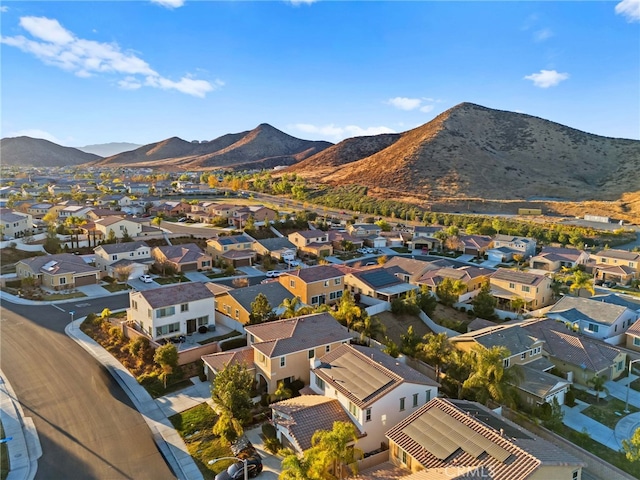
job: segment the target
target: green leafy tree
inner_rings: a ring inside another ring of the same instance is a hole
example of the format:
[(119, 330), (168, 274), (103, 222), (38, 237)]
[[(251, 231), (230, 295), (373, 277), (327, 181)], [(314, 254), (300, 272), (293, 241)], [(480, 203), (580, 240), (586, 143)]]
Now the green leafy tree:
[(117, 239), (115, 232), (113, 229), (109, 229), (109, 230), (106, 241), (107, 244), (112, 244), (116, 243)]
[(576, 270), (571, 277), (571, 279), (573, 282), (570, 287), (570, 291), (574, 294), (574, 291), (579, 298), (582, 289), (586, 289), (591, 295), (595, 295), (595, 290), (593, 286), (593, 279), (591, 275), (587, 273), (580, 270)]
[(269, 302), (267, 298), (263, 293), (259, 293), (251, 304), (250, 323), (254, 324), (257, 323), (261, 323), (270, 319), (273, 315), (273, 309)]
[(162, 371), (161, 376), (163, 380), (164, 387), (166, 390), (168, 376), (172, 374), (178, 367), (178, 352), (174, 344), (168, 343), (157, 348), (154, 355), (154, 360), (160, 367)]
[(60, 241), (57, 236), (56, 230), (48, 227), (45, 241), (43, 247), (48, 253), (53, 254), (59, 253), (61, 250), (61, 245)]
[(383, 352), (389, 355), (394, 358), (398, 357), (400, 353), (400, 349), (398, 345), (392, 340), (387, 336), (385, 336), (385, 339), (383, 343), (384, 343), (385, 347), (383, 350)]
[(415, 332), (411, 324), (408, 328), (406, 333), (401, 335), (401, 343), (400, 348), (401, 352), (412, 357), (416, 356), (417, 349), (421, 339)]
[(290, 299), (286, 298), (279, 306), (279, 308), (283, 309), (282, 313), (280, 314), (280, 318), (293, 318), (302, 315), (306, 314), (311, 313), (312, 309), (309, 307), (303, 306), (299, 297), (296, 296)]
[(522, 377), (522, 373), (517, 364), (509, 368), (505, 364), (504, 360), (510, 356), (509, 350), (503, 346), (494, 346), (488, 349), (477, 346), (472, 352), (472, 366), (470, 375), (463, 384), (464, 388), (472, 390), (477, 400), (485, 404), (489, 399), (511, 406), (515, 405), (516, 400), (514, 387), (518, 385)]
[(428, 364), (436, 368), (436, 378), (440, 378), (440, 373), (443, 366), (447, 363), (452, 351), (453, 350), (445, 332), (437, 334), (429, 333), (423, 336), (423, 342), (421, 346), (421, 355)]
[(607, 379), (605, 376), (594, 375), (594, 376), (588, 379), (586, 383), (591, 386), (596, 393), (596, 400), (599, 404), (600, 394), (604, 392), (604, 393), (608, 394), (609, 392), (608, 388), (605, 386)]
[(333, 314), (334, 318), (346, 326), (349, 332), (355, 322), (362, 317), (362, 310), (356, 305), (354, 297), (349, 290), (345, 290), (340, 300), (337, 311)]
[(354, 322), (352, 326), (354, 330), (360, 332), (360, 339), (362, 342), (366, 341), (369, 346), (371, 339), (375, 340), (380, 337), (383, 337), (385, 333), (385, 327), (376, 316), (370, 316), (364, 312), (364, 314)]
[(631, 438), (627, 440), (622, 440), (622, 447), (627, 459), (632, 462), (640, 461), (640, 427), (636, 428)]
[(321, 430), (316, 431), (312, 438), (312, 453), (311, 457), (317, 465), (321, 465), (326, 472), (332, 471), (334, 476), (338, 478), (343, 478), (343, 472), (344, 466), (355, 462), (360, 456), (358, 451), (353, 446), (357, 441), (358, 437), (355, 425), (349, 422), (335, 421), (331, 431)]
[(244, 364), (233, 363), (228, 365), (215, 376), (212, 388), (212, 396), (219, 418), (214, 429), (214, 433), (223, 437), (230, 441), (242, 434), (242, 428), (250, 418), (253, 405), (250, 394), (254, 380), (252, 375)]
[(491, 293), (491, 288), (489, 282), (485, 282), (482, 286), (479, 293), (472, 300), (473, 309), (476, 315), (481, 318), (490, 320), (495, 317), (495, 308), (497, 304), (497, 300)]
[(440, 284), (436, 288), (436, 294), (443, 305), (450, 306), (457, 302), (460, 294), (466, 291), (466, 285), (460, 280), (453, 280), (449, 278), (444, 278)]
[(453, 349), (449, 355), (446, 367), (446, 374), (443, 380), (443, 386), (449, 389), (449, 395), (459, 399), (462, 398), (463, 388), (464, 383), (468, 378), (470, 374), (473, 360), (471, 352), (465, 352), (458, 349)]
[(299, 455), (294, 452), (289, 450), (284, 457), (281, 464), (281, 473), (278, 478), (280, 480), (315, 480), (320, 477), (313, 476), (311, 469), (311, 462), (308, 454), (306, 455)]
[(100, 317), (104, 320), (110, 317), (112, 313), (109, 308), (104, 308), (101, 313)]
[(291, 398), (293, 394), (292, 390), (286, 387), (284, 381), (277, 381), (277, 387), (273, 394), (274, 399), (277, 401), (285, 399)]

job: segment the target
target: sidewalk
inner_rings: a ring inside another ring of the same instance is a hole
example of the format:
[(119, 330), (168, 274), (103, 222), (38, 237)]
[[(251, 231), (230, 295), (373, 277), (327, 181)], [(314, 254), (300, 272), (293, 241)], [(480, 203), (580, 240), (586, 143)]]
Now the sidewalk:
[(25, 417), (23, 410), (11, 386), (5, 379), (4, 374), (0, 370), (0, 418), (4, 431), (4, 436), (8, 450), (10, 470), (6, 480), (30, 480), (34, 478), (38, 467), (37, 462), (42, 454), (42, 450), (34, 423), (30, 417)]
[(161, 408), (156, 402), (137, 381), (129, 371), (123, 366), (110, 354), (97, 343), (81, 331), (79, 327), (83, 319), (78, 319), (68, 325), (65, 329), (65, 333), (87, 351), (103, 365), (120, 385), (132, 401), (147, 423), (158, 447), (178, 478), (182, 480), (201, 480), (203, 477), (189, 453), (183, 440), (174, 428)]

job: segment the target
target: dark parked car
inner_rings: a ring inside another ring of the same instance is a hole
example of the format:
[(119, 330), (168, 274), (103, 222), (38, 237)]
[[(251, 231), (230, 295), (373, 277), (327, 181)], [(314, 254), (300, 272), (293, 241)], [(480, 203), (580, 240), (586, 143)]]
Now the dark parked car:
[[(216, 475), (215, 480), (244, 480), (244, 461), (238, 461), (223, 471)], [(249, 478), (253, 478), (260, 474), (263, 468), (261, 458), (258, 453), (254, 453), (253, 455), (247, 458), (247, 470)]]

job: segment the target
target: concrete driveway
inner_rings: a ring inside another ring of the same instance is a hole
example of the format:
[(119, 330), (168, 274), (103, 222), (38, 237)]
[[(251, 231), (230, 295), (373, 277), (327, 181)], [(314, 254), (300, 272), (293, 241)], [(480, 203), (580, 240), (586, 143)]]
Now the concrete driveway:
[(630, 376), (616, 381), (610, 381), (606, 382), (605, 387), (609, 390), (609, 395), (626, 402), (628, 393), (629, 404), (634, 406), (640, 409), (640, 392), (630, 388), (627, 385), (637, 379), (639, 375), (631, 374)]

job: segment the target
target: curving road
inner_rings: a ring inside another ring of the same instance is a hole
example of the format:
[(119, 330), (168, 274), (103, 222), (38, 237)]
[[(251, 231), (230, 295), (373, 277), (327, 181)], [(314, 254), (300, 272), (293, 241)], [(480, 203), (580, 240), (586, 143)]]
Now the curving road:
[(37, 306), (19, 305), (3, 302), (1, 313), (0, 363), (27, 416), (32, 417), (36, 427), (43, 452), (39, 460), (36, 480), (66, 479), (109, 480), (114, 479), (176, 479), (157, 448), (147, 424), (118, 384), (100, 364), (64, 333), (64, 328), (70, 320), (69, 310), (75, 310), (75, 319), (107, 307), (113, 310), (126, 307), (128, 303), (128, 294), (74, 303)]

